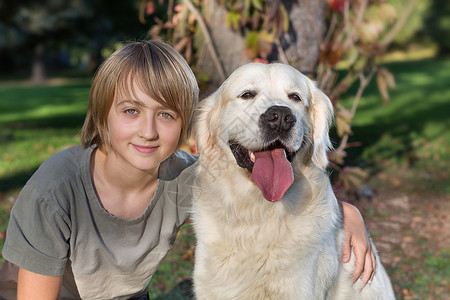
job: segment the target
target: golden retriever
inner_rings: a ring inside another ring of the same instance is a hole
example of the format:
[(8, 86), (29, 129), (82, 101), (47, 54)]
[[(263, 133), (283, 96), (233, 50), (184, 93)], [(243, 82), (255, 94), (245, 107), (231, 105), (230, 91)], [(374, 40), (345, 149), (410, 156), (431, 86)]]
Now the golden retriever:
[(228, 299), (232, 300), (273, 299), (279, 300), (292, 299), (395, 299), (390, 281), (379, 259), (373, 281), (361, 290), (361, 282), (353, 284), (351, 278), (355, 261), (343, 265), (340, 259), (343, 240), (342, 216), (325, 170), (328, 164), (326, 152), (331, 146), (328, 132), (333, 113), (331, 101), (305, 76), (290, 66), (281, 64), (253, 64), (241, 66), (226, 80), (216, 92), (201, 102), (196, 122), (196, 137), (200, 154), (197, 178), (199, 188), (194, 191), (193, 221), (197, 239), (196, 256), (194, 271), (194, 289), (197, 299)]

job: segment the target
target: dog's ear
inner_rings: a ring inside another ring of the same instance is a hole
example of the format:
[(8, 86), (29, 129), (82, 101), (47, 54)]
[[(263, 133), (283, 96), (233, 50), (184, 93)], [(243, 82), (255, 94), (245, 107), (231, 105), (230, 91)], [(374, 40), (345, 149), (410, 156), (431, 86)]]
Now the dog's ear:
[(203, 152), (208, 151), (207, 147), (213, 147), (217, 142), (217, 138), (214, 134), (218, 126), (217, 122), (220, 116), (220, 100), (221, 94), (219, 89), (209, 96), (200, 102), (197, 110), (195, 120), (194, 133), (196, 138), (196, 142), (200, 153)]
[(329, 130), (333, 117), (333, 107), (331, 102), (327, 95), (318, 88), (315, 83), (308, 79), (307, 80), (310, 91), (310, 99), (309, 116), (311, 123), (312, 153), (312, 160), (315, 165), (322, 169), (326, 168), (328, 164), (327, 152), (332, 148), (332, 145), (329, 136)]

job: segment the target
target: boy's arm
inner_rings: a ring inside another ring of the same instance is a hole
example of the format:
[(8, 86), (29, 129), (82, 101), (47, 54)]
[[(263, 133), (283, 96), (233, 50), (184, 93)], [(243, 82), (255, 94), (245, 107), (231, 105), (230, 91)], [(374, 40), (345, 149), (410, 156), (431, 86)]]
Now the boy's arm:
[(354, 206), (346, 202), (339, 201), (342, 206), (343, 216), (343, 229), (345, 233), (345, 239), (342, 251), (342, 260), (345, 264), (350, 260), (351, 254), (351, 249), (353, 246), (353, 251), (356, 259), (355, 270), (353, 274), (354, 283), (360, 276), (362, 280), (366, 284), (371, 278), (372, 280), (376, 266), (376, 262), (375, 255), (371, 246), (365, 226), (364, 221), (358, 209)]
[(50, 276), (38, 274), (21, 268), (19, 268), (18, 284), (17, 299), (20, 300), (30, 299), (39, 300), (53, 300), (58, 298), (60, 291), (62, 280), (62, 276)]

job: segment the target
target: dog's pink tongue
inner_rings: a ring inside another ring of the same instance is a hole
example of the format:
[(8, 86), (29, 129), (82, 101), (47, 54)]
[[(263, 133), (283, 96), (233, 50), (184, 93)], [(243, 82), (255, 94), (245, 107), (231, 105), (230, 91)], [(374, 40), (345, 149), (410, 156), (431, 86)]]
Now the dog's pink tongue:
[(255, 152), (255, 160), (252, 173), (254, 180), (262, 192), (265, 199), (274, 202), (279, 201), (287, 190), (292, 184), (294, 180), (293, 171), (291, 165), (287, 159), (285, 153), (285, 149), (280, 148), (269, 151)]

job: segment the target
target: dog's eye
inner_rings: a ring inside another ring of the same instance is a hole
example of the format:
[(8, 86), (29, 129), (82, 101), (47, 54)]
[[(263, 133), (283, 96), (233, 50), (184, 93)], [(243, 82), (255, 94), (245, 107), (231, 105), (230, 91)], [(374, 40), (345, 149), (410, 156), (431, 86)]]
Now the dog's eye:
[(299, 95), (295, 93), (290, 93), (292, 94), (288, 94), (288, 98), (291, 100), (295, 101), (296, 102), (300, 102), (302, 100)]
[(243, 93), (240, 97), (241, 98), (247, 100), (255, 98), (257, 93), (255, 92), (257, 91), (247, 91)]

